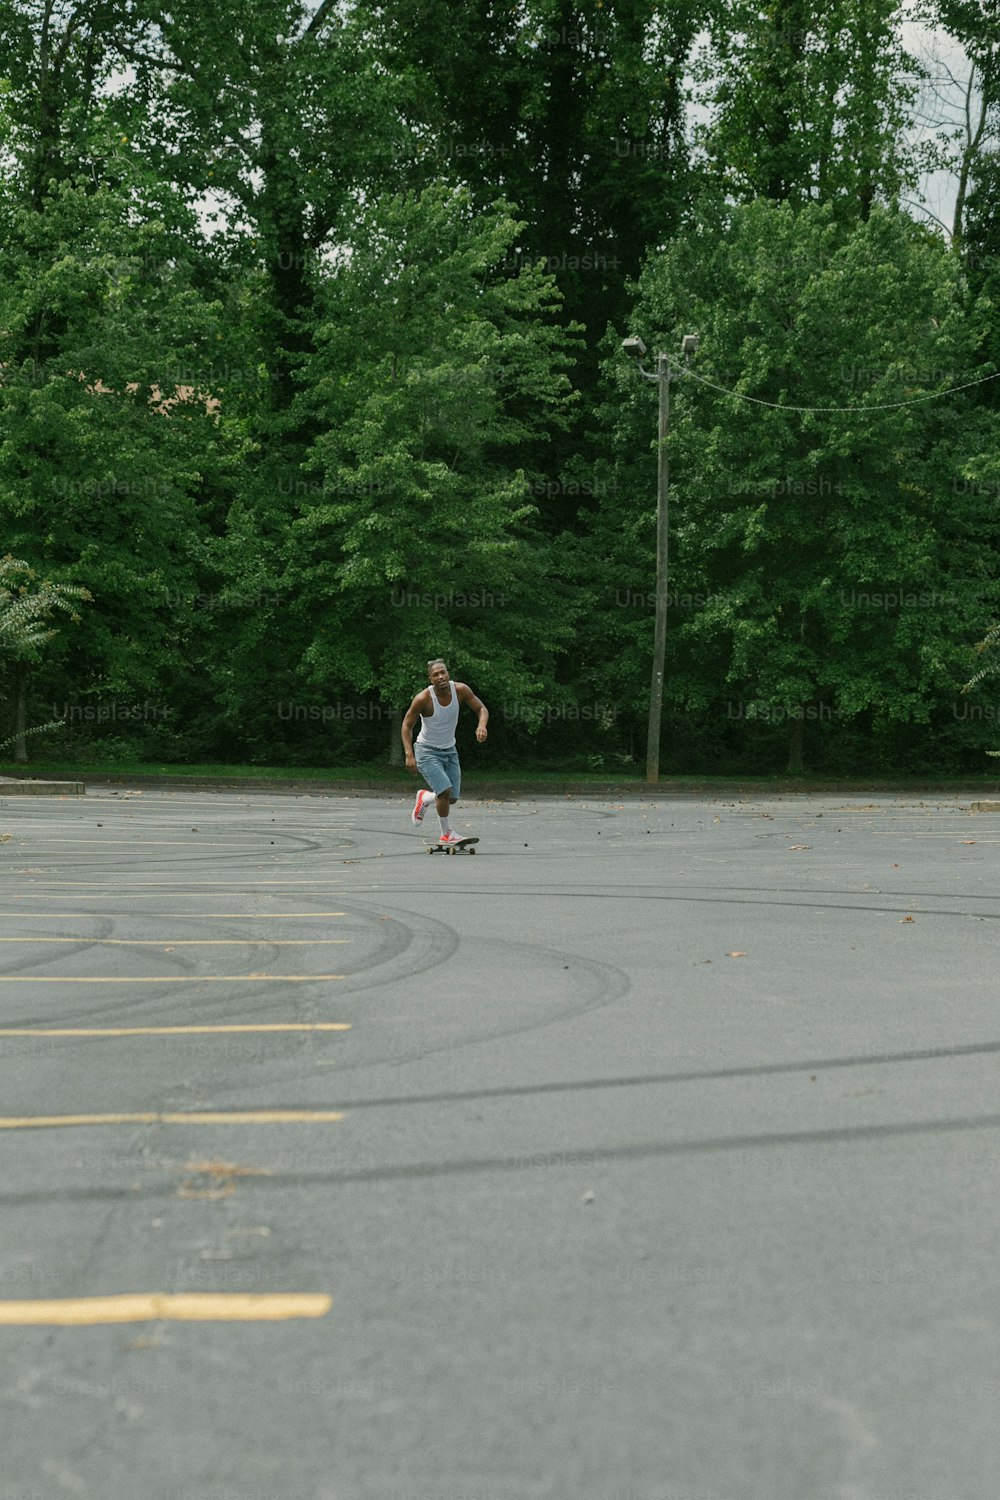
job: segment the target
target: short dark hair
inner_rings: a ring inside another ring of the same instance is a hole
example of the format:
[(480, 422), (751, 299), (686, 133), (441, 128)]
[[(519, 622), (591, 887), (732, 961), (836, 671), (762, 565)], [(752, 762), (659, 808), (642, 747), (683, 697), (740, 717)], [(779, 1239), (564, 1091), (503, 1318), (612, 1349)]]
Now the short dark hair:
[(447, 664), (444, 659), (439, 657), (428, 661), (427, 666), (428, 673), (432, 670), (434, 666), (439, 664), (447, 668)]

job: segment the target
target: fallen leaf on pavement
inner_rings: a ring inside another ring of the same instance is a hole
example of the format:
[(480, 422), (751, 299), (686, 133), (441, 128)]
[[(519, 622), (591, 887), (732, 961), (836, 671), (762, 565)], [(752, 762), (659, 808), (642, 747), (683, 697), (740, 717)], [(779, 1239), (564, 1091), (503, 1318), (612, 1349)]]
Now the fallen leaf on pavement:
[(268, 1170), (219, 1161), (191, 1161), (181, 1170), (191, 1173), (176, 1190), (176, 1196), (183, 1198), (217, 1199), (230, 1197), (236, 1192), (236, 1178), (250, 1176), (271, 1176)]

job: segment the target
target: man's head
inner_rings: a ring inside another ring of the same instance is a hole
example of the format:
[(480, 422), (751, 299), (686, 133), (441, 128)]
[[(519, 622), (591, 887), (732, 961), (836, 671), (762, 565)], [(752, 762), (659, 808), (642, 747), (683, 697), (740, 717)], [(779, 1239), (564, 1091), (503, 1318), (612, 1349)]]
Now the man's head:
[(431, 684), (439, 684), (446, 685), (450, 679), (449, 668), (442, 658), (438, 658), (428, 662), (428, 673)]

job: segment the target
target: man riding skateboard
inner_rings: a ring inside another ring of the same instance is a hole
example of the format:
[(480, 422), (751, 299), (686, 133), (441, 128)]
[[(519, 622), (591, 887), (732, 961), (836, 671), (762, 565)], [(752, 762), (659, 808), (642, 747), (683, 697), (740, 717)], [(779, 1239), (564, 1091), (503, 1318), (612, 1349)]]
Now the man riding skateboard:
[[(434, 801), (441, 828), (440, 843), (445, 846), (458, 844), (463, 841), (451, 828), (449, 818), (450, 807), (458, 800), (461, 787), (461, 770), (455, 742), (455, 728), (461, 704), (465, 704), (480, 715), (475, 737), (481, 744), (487, 737), (488, 709), (468, 686), (451, 680), (447, 665), (441, 658), (428, 662), (430, 686), (414, 697), (402, 721), (401, 734), (407, 770), (412, 774), (420, 773), (431, 789), (418, 792), (411, 816), (413, 823), (419, 825), (430, 803)], [(414, 746), (412, 735), (418, 716), (421, 720), (421, 727)]]

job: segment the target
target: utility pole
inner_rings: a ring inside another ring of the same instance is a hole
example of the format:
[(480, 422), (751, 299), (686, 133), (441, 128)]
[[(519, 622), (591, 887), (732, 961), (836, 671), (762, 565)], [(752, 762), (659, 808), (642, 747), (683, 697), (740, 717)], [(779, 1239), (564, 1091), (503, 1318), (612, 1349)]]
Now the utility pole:
[[(658, 381), (658, 414), (656, 543), (656, 575), (653, 655), (647, 735), (646, 783), (658, 784), (663, 693), (665, 670), (666, 634), (669, 591), (669, 467), (668, 444), (670, 412), (670, 380), (673, 372), (669, 357), (663, 353), (658, 354), (655, 374), (645, 369), (641, 363), (646, 351), (641, 339), (634, 337), (623, 341), (624, 351), (637, 360), (639, 371), (645, 379)], [(698, 335), (688, 333), (682, 340), (681, 351), (688, 366), (700, 342)]]
[(659, 762), (669, 589), (669, 461), (667, 441), (669, 435), (671, 366), (668, 357), (662, 353), (657, 356), (657, 378), (659, 386), (656, 547), (656, 571), (654, 639), (646, 754), (646, 782), (656, 784), (659, 778)]

